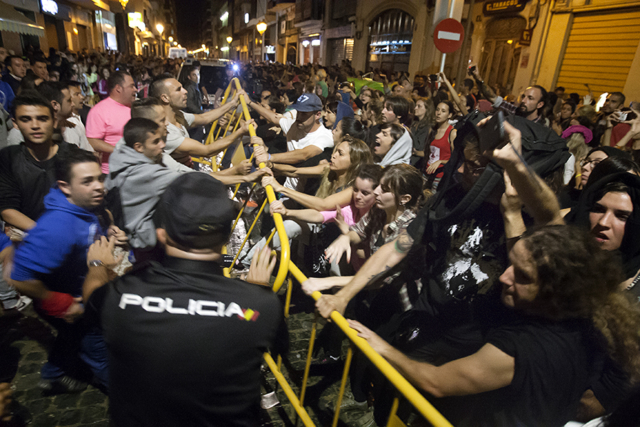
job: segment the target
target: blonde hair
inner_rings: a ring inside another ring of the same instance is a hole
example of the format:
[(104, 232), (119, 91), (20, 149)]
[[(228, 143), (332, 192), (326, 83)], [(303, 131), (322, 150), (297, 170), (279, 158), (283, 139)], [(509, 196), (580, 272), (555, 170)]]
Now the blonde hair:
[[(346, 188), (352, 185), (359, 172), (360, 166), (366, 164), (372, 164), (373, 160), (370, 148), (366, 143), (349, 135), (345, 135), (340, 143), (335, 145), (333, 152), (335, 152), (343, 142), (347, 142), (349, 146), (350, 165), (345, 173), (345, 178), (341, 188)], [(324, 173), (318, 190), (315, 195), (321, 198), (325, 198), (337, 191), (340, 184), (339, 177), (336, 172), (327, 167)]]
[(575, 132), (570, 137), (567, 142), (567, 146), (571, 154), (573, 154), (575, 158), (576, 164), (579, 164), (581, 160), (585, 158), (589, 151), (589, 147), (586, 145), (584, 136), (581, 133)]
[(589, 105), (584, 105), (577, 109), (577, 115), (579, 116), (583, 116), (589, 119), (590, 122), (594, 123), (596, 119), (597, 113), (594, 106)]

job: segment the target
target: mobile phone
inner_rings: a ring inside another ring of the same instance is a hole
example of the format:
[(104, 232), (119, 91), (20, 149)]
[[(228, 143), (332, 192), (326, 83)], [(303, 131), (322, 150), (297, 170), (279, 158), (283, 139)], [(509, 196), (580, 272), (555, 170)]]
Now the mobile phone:
[(479, 147), (480, 153), (490, 153), (495, 149), (505, 142), (504, 119), (504, 114), (500, 109), (483, 127), (478, 128), (479, 140)]
[(621, 122), (626, 121), (627, 119), (628, 113), (626, 112), (620, 112), (618, 115), (618, 121)]
[(472, 76), (475, 72), (477, 68), (477, 66), (475, 65), (468, 67), (468, 74)]

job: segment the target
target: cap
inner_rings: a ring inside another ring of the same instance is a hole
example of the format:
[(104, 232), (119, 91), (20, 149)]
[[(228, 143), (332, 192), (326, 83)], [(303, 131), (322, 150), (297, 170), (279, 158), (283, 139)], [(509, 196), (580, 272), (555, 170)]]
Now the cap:
[(219, 181), (207, 174), (194, 172), (183, 174), (172, 182), (163, 195), (160, 204), (162, 222), (168, 236), (174, 241), (182, 246), (192, 249), (209, 249), (225, 242), (231, 230), (231, 224), (235, 217), (235, 210), (232, 202), (228, 196), (226, 187)]
[(585, 144), (589, 144), (593, 138), (593, 134), (591, 130), (585, 126), (579, 125), (573, 125), (568, 127), (564, 130), (562, 134), (562, 138), (566, 139), (570, 138), (573, 133), (580, 133), (584, 136)]
[(320, 99), (317, 95), (310, 93), (304, 93), (299, 97), (293, 105), (291, 105), (291, 108), (300, 112), (311, 112), (320, 111), (324, 108)]

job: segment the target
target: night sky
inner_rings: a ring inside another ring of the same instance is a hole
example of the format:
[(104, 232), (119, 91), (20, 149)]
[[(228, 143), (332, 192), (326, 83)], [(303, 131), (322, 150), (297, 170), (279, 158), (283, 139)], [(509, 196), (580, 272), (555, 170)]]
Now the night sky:
[(212, 0), (176, 0), (176, 10), (178, 41), (183, 47), (192, 48), (198, 48), (202, 43), (202, 38), (199, 31), (200, 27), (200, 20), (204, 15), (205, 4), (209, 3)]

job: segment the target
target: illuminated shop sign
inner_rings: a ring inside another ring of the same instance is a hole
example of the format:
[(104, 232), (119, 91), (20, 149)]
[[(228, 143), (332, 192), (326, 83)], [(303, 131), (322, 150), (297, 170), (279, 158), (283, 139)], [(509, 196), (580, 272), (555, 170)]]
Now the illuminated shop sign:
[(58, 9), (58, 4), (53, 0), (41, 0), (41, 6), (42, 12), (47, 13), (54, 15), (58, 13), (59, 7)]
[(483, 13), (486, 15), (493, 15), (518, 12), (523, 11), (528, 0), (491, 0), (484, 3), (483, 8)]

